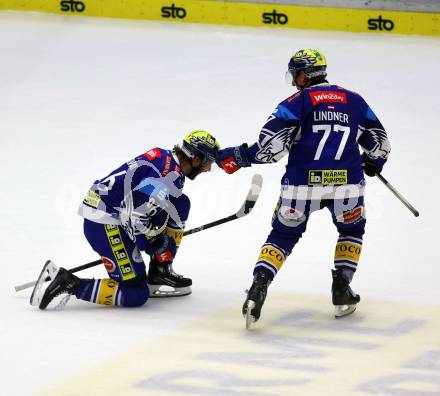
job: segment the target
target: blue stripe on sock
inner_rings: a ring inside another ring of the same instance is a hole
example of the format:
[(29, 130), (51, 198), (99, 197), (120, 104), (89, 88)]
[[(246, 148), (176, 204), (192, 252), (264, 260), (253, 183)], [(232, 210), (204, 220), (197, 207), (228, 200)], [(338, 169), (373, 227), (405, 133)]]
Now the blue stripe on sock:
[(92, 302), (96, 303), (98, 294), (100, 287), (101, 280), (95, 280), (94, 289), (94, 294), (93, 294), (91, 302)]

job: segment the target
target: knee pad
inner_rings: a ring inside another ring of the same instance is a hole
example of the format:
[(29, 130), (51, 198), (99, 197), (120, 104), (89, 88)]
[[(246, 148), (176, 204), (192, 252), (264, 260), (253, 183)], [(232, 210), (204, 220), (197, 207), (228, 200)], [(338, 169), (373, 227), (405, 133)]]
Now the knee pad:
[(286, 256), (290, 254), (292, 250), (302, 236), (302, 232), (296, 233), (291, 232), (289, 233), (283, 232), (278, 229), (274, 227), (270, 233), (266, 241), (267, 244), (272, 244), (282, 248)]
[(121, 299), (121, 305), (127, 307), (136, 307), (141, 306), (145, 304), (149, 297), (149, 290), (147, 284), (139, 284), (137, 285), (128, 286), (126, 285), (120, 285)]

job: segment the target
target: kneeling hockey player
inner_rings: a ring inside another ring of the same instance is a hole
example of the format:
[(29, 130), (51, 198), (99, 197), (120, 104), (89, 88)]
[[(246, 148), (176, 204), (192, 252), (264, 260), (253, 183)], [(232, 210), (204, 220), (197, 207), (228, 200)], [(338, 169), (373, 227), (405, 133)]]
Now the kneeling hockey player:
[[(369, 177), (380, 173), (390, 151), (390, 146), (382, 124), (362, 97), (358, 94), (326, 81), (326, 61), (322, 52), (314, 49), (297, 51), (290, 60), (286, 75), (290, 84), (295, 86), (299, 91), (278, 105), (261, 130), (258, 142), (250, 146), (246, 144), (220, 150), (216, 161), (228, 174), (252, 164), (274, 163), (288, 153), (288, 161), (282, 181), (281, 194), (273, 216), (272, 230), (262, 248), (254, 269), (254, 280), (242, 309), (247, 325), (259, 319), (262, 306), (266, 298), (267, 288), (304, 232), (311, 213), (325, 207), (329, 209), (339, 234), (335, 249), (332, 291), (332, 299), (337, 317), (352, 313), (360, 299), (349, 286), (357, 267), (361, 251), (365, 224), (364, 195), (364, 171)], [(359, 146), (364, 150), (361, 156)]]
[[(42, 271), (31, 297), (31, 305), (38, 305), (40, 309), (45, 309), (54, 298), (61, 294), (68, 294), (58, 305), (63, 306), (73, 294), (79, 299), (99, 304), (123, 306), (142, 306), (150, 296), (180, 296), (190, 294), (192, 280), (177, 274), (173, 271), (172, 263), (181, 240), (190, 208), (190, 200), (182, 191), (186, 177), (193, 180), (201, 173), (210, 170), (220, 146), (215, 138), (206, 131), (197, 130), (188, 134), (184, 139), (181, 146), (176, 145), (173, 150), (154, 148), (117, 168), (106, 177), (95, 182), (88, 192), (79, 210), (79, 214), (84, 218), (84, 234), (94, 251), (100, 255), (109, 275), (108, 279), (81, 279), (63, 268), (58, 268), (48, 260)], [(148, 276), (141, 254), (141, 250), (150, 256)], [(52, 279), (44, 293), (42, 287), (47, 276)], [(167, 286), (169, 290), (161, 290), (161, 286)]]

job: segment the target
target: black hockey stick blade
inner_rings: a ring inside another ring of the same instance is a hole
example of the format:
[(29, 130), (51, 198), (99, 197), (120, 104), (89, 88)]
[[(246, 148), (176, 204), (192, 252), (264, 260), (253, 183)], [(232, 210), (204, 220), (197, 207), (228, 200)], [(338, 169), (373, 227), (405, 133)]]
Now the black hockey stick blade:
[(252, 177), (251, 186), (244, 202), (240, 208), (237, 212), (231, 215), (226, 217), (206, 224), (186, 231), (184, 232), (184, 236), (205, 230), (225, 223), (245, 216), (250, 213), (254, 206), (258, 198), (261, 191), (262, 185), (263, 180), (261, 175), (256, 174)]

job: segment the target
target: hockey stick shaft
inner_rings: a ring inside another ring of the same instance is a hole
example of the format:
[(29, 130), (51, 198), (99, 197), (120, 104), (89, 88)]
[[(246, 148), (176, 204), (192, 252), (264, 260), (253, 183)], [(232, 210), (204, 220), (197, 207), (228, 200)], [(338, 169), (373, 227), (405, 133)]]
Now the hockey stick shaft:
[(396, 197), (413, 213), (415, 217), (419, 217), (419, 211), (412, 206), (392, 185), (380, 174), (376, 172), (376, 175), (379, 179)]
[(231, 215), (206, 224), (186, 231), (184, 232), (184, 236), (188, 235), (214, 227), (247, 215), (249, 214), (255, 205), (261, 191), (262, 183), (262, 176), (257, 174), (252, 177), (251, 187), (244, 202), (239, 210), (235, 213)]
[(238, 218), (236, 214), (229, 216), (198, 227), (185, 231), (183, 235), (184, 236), (196, 233), (225, 223), (234, 220)]
[[(249, 214), (255, 205), (260, 193), (262, 184), (262, 176), (257, 174), (253, 176), (251, 187), (243, 204), (239, 210), (234, 214), (186, 231), (182, 234), (184, 236), (196, 233), (225, 223), (239, 218)], [(102, 263), (101, 259), (72, 268), (73, 269), (68, 270), (72, 273), (78, 272), (98, 265)], [(14, 287), (16, 292), (32, 287), (36, 284), (36, 280), (20, 285)], [(50, 280), (48, 277), (46, 281)]]

